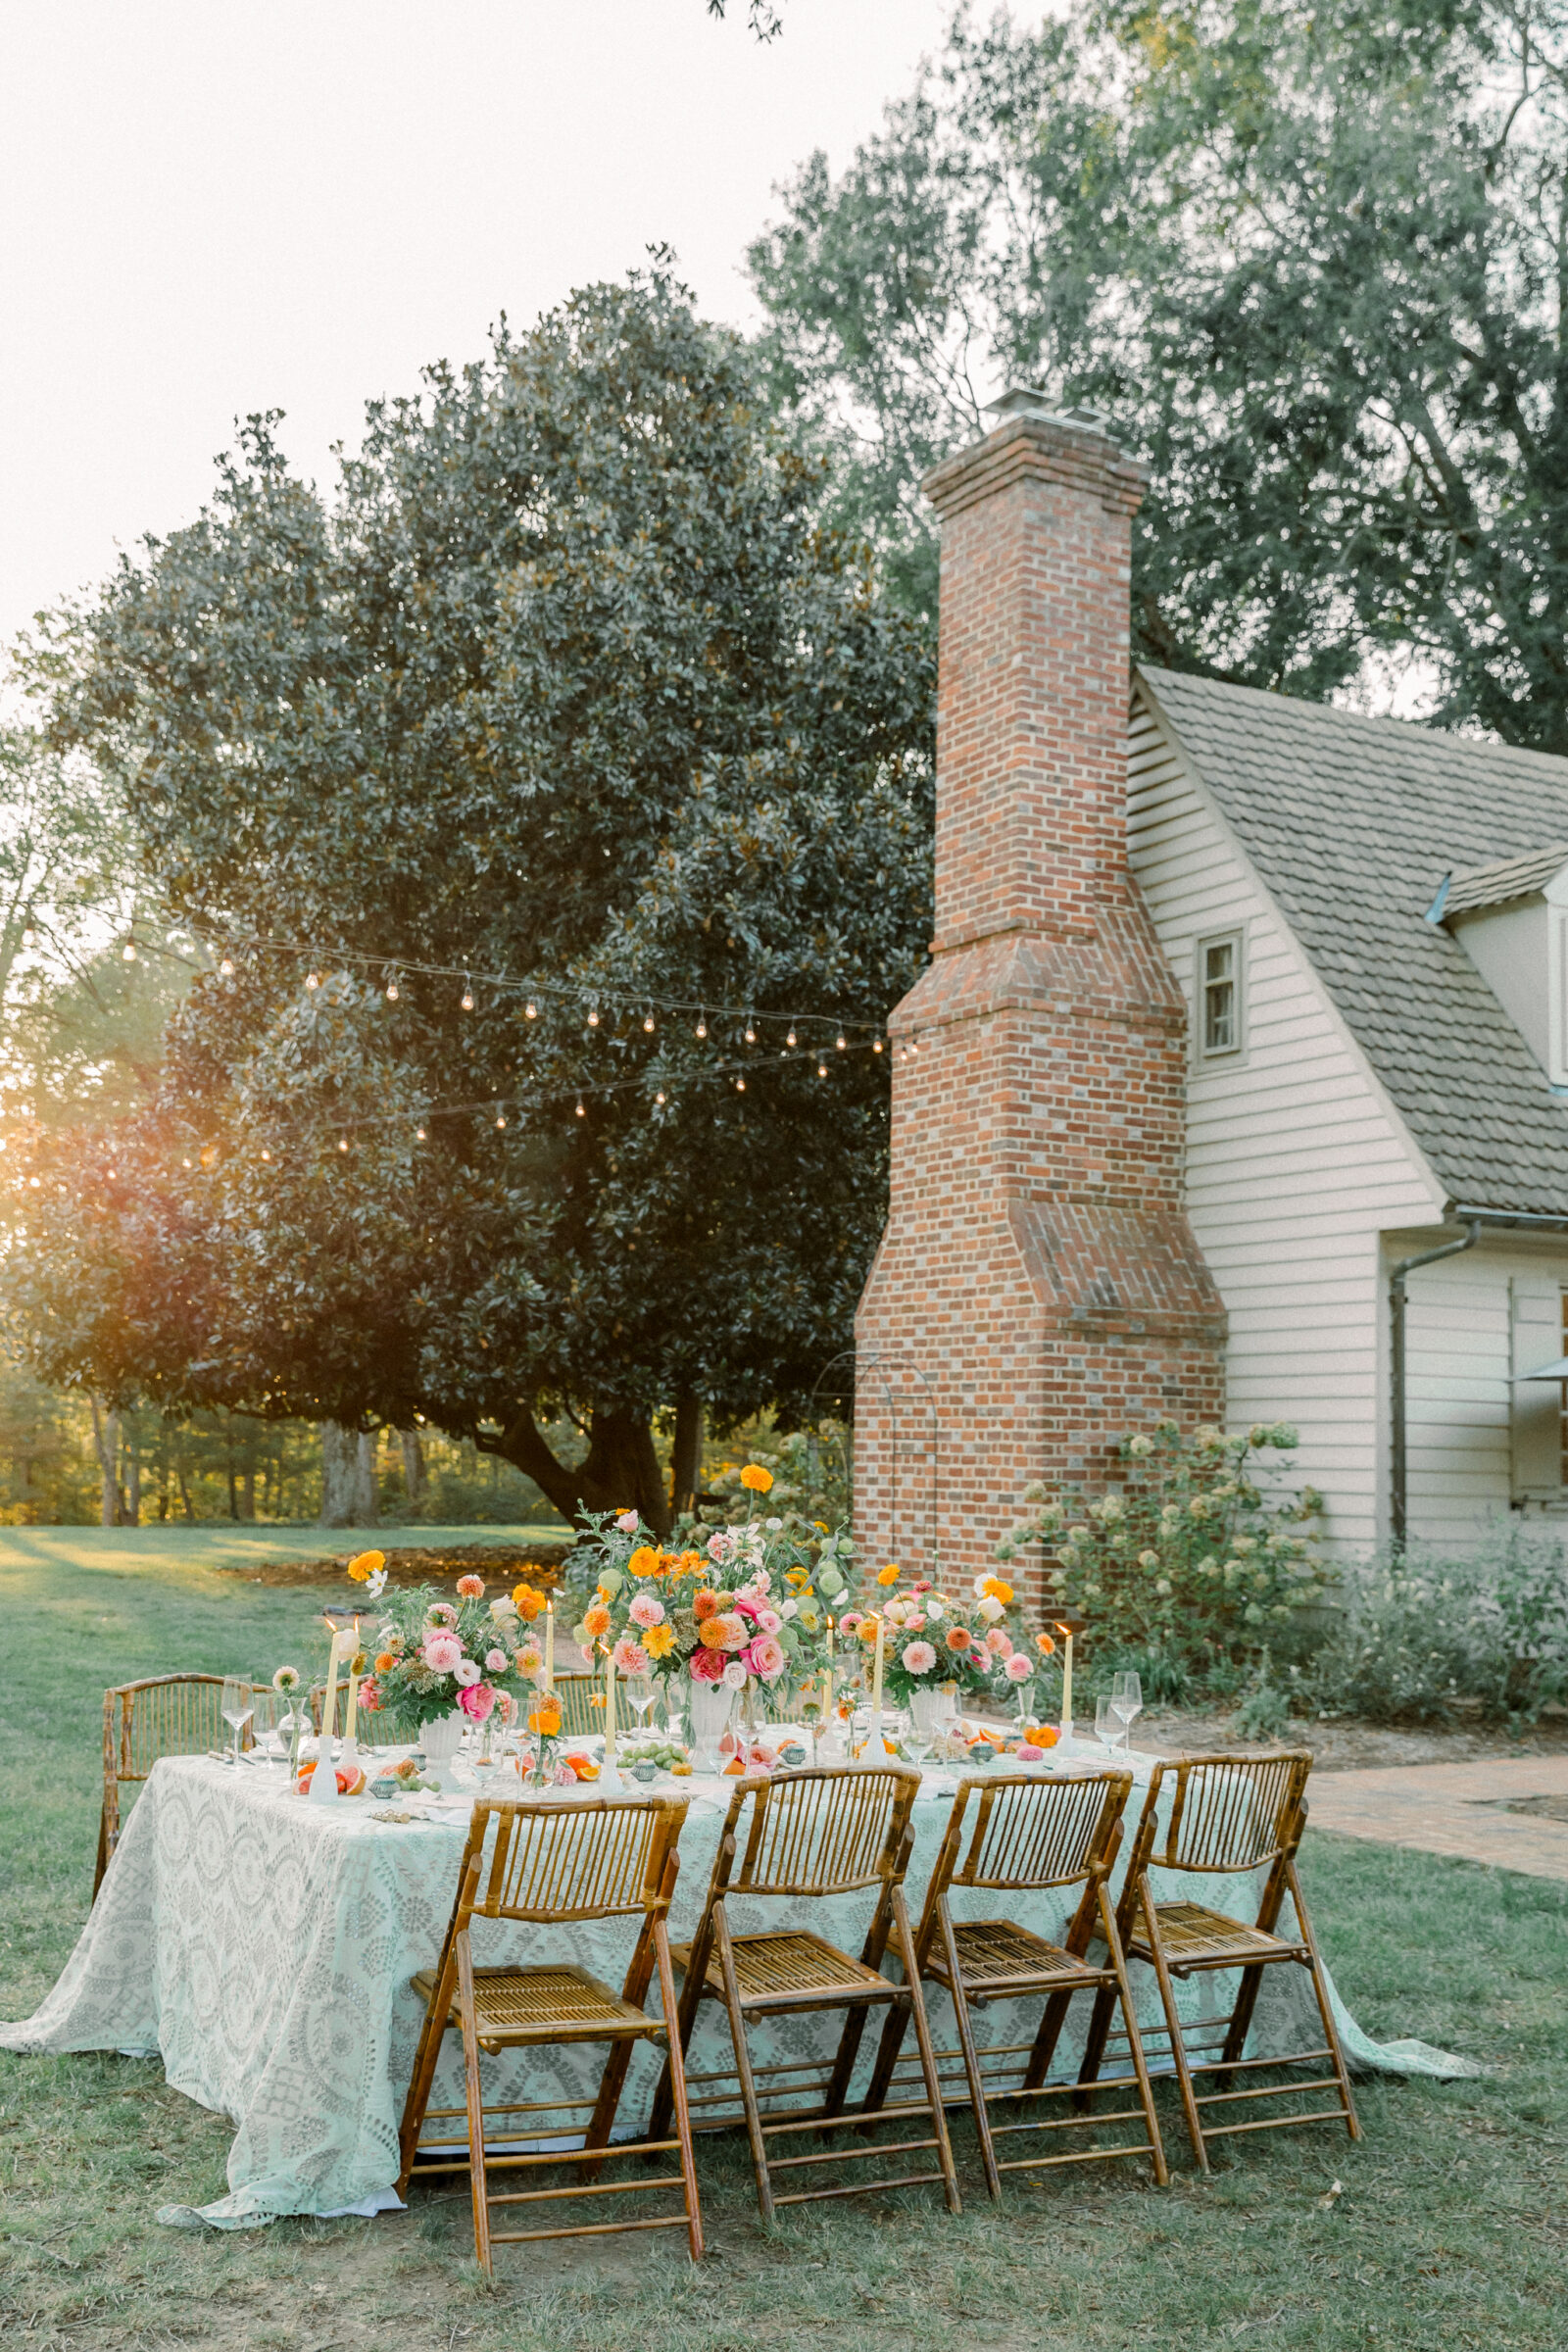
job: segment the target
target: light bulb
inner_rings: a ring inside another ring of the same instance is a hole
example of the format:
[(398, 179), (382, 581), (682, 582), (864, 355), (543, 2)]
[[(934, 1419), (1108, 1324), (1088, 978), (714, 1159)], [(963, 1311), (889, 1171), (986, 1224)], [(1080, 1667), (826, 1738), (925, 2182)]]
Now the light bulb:
[(917, 1053), (918, 1049), (918, 1040), (912, 1037), (909, 1042), (908, 1051), (911, 1055)]
[(736, 1081), (737, 1091), (742, 1092), (746, 1091), (746, 1083), (744, 1077), (738, 1077)]
[(756, 1035), (754, 1027), (749, 1022), (744, 1033), (746, 1042), (750, 1045), (756, 1043)]
[(645, 1032), (652, 1033), (655, 1029), (655, 1018), (650, 1012), (644, 1017), (643, 1027)]
[(656, 1103), (662, 1105), (666, 1100), (665, 1095), (662, 1090), (656, 1094)]
[(847, 1051), (847, 1040), (845, 1036), (841, 1034), (836, 1038), (836, 1050), (841, 1051)]
[(576, 1104), (576, 1116), (582, 1118), (586, 1116), (584, 1104), (580, 1099)]
[(340, 1139), (338, 1148), (341, 1152), (346, 1153), (350, 1148), (347, 1139)]
[(399, 997), (399, 991), (396, 982), (388, 983), (386, 994), (388, 1001), (397, 1001)]
[(313, 972), (307, 975), (306, 988), (313, 991), (319, 987), (319, 979), (318, 974)]
[(221, 960), (220, 966), (220, 974), (224, 976), (232, 976), (234, 969), (232, 959), (225, 956)]
[(884, 1050), (884, 1041), (879, 1037), (873, 1041), (872, 1049), (873, 1053), (880, 1054)]
[(798, 1040), (796, 1031), (792, 1026), (787, 1035), (786, 1043), (788, 1047), (793, 1048), (797, 1045)]
[(498, 1130), (505, 1129), (507, 1122), (504, 1115), (498, 1115), (495, 1121), (495, 1125)]
[(600, 1016), (597, 1010), (592, 1010), (588, 1013), (587, 1020), (589, 1027), (597, 1027), (599, 1024)]
[(819, 1062), (816, 1073), (819, 1079), (825, 1079), (827, 1074), (826, 1065)]
[(474, 1007), (474, 1000), (470, 988), (466, 987), (462, 1002), (462, 1008), (466, 1011), (471, 1011)]
[(537, 1017), (536, 1005), (533, 1002), (529, 1002), (525, 1007), (525, 1018), (532, 1019)]
[(263, 1148), (260, 1155), (263, 1161), (270, 1161), (271, 1156), (269, 1149)]
[(416, 1129), (416, 1139), (421, 1141), (426, 1140), (426, 1130), (421, 1126)]
[(134, 944), (127, 942), (122, 951), (122, 960), (128, 962), (136, 961), (136, 950)]
[(187, 1156), (182, 1157), (182, 1166), (187, 1170), (191, 1168), (192, 1164), (191, 1159)]
[(695, 1033), (698, 1039), (706, 1039), (708, 1035), (708, 1029), (705, 1018), (700, 1018)]

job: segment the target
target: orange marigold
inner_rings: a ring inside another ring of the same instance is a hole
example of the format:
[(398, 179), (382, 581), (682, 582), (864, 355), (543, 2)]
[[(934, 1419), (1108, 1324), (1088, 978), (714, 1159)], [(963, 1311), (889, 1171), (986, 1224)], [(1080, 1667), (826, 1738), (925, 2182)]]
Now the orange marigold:
[(890, 1563), (878, 1573), (876, 1580), (879, 1586), (886, 1588), (897, 1584), (901, 1572), (897, 1563)]
[(662, 1553), (655, 1547), (643, 1544), (632, 1552), (627, 1563), (628, 1572), (639, 1579), (654, 1576), (658, 1571)]
[(986, 1578), (983, 1583), (983, 1593), (995, 1599), (1004, 1605), (1010, 1604), (1013, 1598), (1013, 1589), (1002, 1579), (993, 1575)]
[(1036, 1636), (1037, 1645), (1042, 1654), (1046, 1656), (1054, 1655), (1056, 1646), (1051, 1636), (1044, 1634)]
[(858, 1639), (867, 1645), (874, 1645), (878, 1635), (879, 1621), (875, 1615), (867, 1615), (861, 1619), (856, 1630)]
[(601, 1605), (592, 1605), (585, 1612), (583, 1622), (585, 1629), (593, 1638), (601, 1638), (611, 1631), (612, 1617), (609, 1609)]
[(767, 1494), (774, 1484), (773, 1475), (760, 1465), (747, 1464), (740, 1473), (740, 1483), (746, 1490), (761, 1494)]
[(705, 1615), (699, 1624), (698, 1635), (700, 1643), (707, 1648), (721, 1650), (726, 1646), (728, 1620), (720, 1613), (715, 1610)]
[(970, 1646), (971, 1637), (967, 1629), (957, 1625), (948, 1628), (945, 1638), (947, 1649), (959, 1654)]
[(546, 1607), (545, 1596), (524, 1581), (513, 1589), (512, 1598), (521, 1617), (531, 1623)]
[(694, 1596), (691, 1604), (695, 1615), (699, 1621), (706, 1619), (716, 1613), (718, 1606), (717, 1596), (711, 1590), (704, 1589), (698, 1591)]
[(392, 1652), (381, 1652), (374, 1658), (374, 1671), (378, 1674), (386, 1673), (394, 1669), (400, 1661)]
[(702, 1554), (696, 1550), (685, 1550), (678, 1554), (673, 1562), (672, 1573), (682, 1576), (695, 1576), (703, 1573), (704, 1563)]
[(358, 1555), (348, 1563), (346, 1574), (352, 1581), (365, 1582), (373, 1573), (381, 1569), (385, 1563), (385, 1554), (379, 1550), (368, 1550)]
[(529, 1711), (526, 1728), (535, 1736), (541, 1738), (554, 1738), (560, 1735), (562, 1727), (562, 1716), (559, 1706), (552, 1702), (539, 1705)]

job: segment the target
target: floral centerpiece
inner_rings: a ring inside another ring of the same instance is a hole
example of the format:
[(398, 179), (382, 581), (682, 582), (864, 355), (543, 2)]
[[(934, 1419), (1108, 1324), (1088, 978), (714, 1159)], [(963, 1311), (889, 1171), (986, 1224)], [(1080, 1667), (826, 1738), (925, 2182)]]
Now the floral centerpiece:
[(927, 1578), (913, 1577), (901, 1587), (902, 1571), (892, 1562), (875, 1576), (876, 1606), (852, 1606), (838, 1621), (843, 1639), (856, 1642), (868, 1660), (881, 1628), (883, 1636), (883, 1690), (895, 1702), (924, 1713), (926, 1701), (953, 1685), (959, 1704), (1018, 1700), (1023, 1707), (1036, 1702), (1055, 1644), (1048, 1634), (1029, 1635), (1015, 1606), (1012, 1587), (994, 1574), (975, 1578), (970, 1592), (954, 1595)]
[(560, 1710), (540, 1687), (545, 1671), (544, 1646), (535, 1631), (547, 1597), (523, 1582), (509, 1594), (486, 1602), (484, 1579), (472, 1574), (459, 1578), (455, 1603), (429, 1586), (396, 1592), (386, 1600), (368, 1672), (359, 1686), (359, 1706), (389, 1717), (412, 1737), (423, 1726), (460, 1712), (477, 1727), (486, 1724), (504, 1697), (540, 1740), (560, 1739)]
[[(662, 1544), (635, 1511), (595, 1515), (574, 1558), (588, 1561), (594, 1583), (572, 1636), (587, 1649), (612, 1655), (618, 1675), (654, 1678), (664, 1688), (667, 1702), (690, 1708), (695, 1729), (739, 1694), (788, 1688), (816, 1665), (829, 1596), (845, 1589), (836, 1538), (813, 1545), (775, 1516), (753, 1517), (710, 1530), (693, 1525), (669, 1545)], [(756, 1499), (765, 1495), (773, 1482), (766, 1468), (749, 1463), (740, 1474), (742, 1489)]]

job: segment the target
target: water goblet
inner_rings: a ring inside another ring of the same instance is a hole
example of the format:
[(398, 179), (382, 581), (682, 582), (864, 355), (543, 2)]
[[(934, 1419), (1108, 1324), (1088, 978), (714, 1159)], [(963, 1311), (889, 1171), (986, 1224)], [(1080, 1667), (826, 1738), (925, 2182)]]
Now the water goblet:
[(278, 1751), (278, 1726), (280, 1707), (279, 1695), (268, 1687), (254, 1692), (252, 1720), (253, 1742), (264, 1769), (270, 1770), (276, 1759)]
[(240, 1732), (251, 1719), (254, 1709), (256, 1693), (249, 1678), (227, 1678), (223, 1683), (220, 1701), (220, 1710), (223, 1720), (230, 1725), (233, 1733), (233, 1762), (238, 1765), (240, 1754)]
[(1107, 1751), (1113, 1753), (1124, 1733), (1124, 1727), (1115, 1713), (1110, 1696), (1103, 1694), (1096, 1699), (1095, 1733), (1097, 1738)]
[(655, 1703), (656, 1693), (652, 1678), (644, 1673), (626, 1679), (625, 1693), (629, 1703), (636, 1714), (639, 1740), (645, 1735), (647, 1714)]
[(1124, 1728), (1123, 1739), (1124, 1751), (1128, 1748), (1131, 1723), (1143, 1709), (1140, 1676), (1136, 1672), (1119, 1671), (1112, 1677), (1111, 1705)]

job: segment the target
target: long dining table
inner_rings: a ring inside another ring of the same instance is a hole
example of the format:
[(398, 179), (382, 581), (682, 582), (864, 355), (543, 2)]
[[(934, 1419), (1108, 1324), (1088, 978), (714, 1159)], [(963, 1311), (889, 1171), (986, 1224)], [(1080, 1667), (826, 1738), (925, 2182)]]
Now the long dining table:
[[(411, 1979), (436, 1959), (451, 1911), (473, 1793), (463, 1789), (399, 1821), (368, 1797), (317, 1805), (293, 1794), (281, 1768), (185, 1756), (160, 1759), (133, 1808), (98, 1898), (59, 1980), (32, 2018), (0, 2028), (0, 2047), (32, 2052), (113, 2051), (162, 2061), (169, 2084), (234, 2122), (225, 2194), (199, 2208), (164, 2207), (161, 2220), (243, 2229), (286, 2215), (370, 2214), (397, 2207), (398, 2130), (422, 2012)], [(613, 1922), (548, 1930), (490, 1923), (476, 1960), (571, 1958), (607, 1982), (619, 1982), (630, 1950), (631, 1927)], [(690, 1798), (670, 1931), (676, 1940), (694, 1931), (734, 1783), (695, 1776), (662, 1785)], [(591, 2097), (603, 2053), (561, 2047), (487, 2060), (487, 2099), (517, 2101)], [(1318, 2033), (1306, 1973), (1287, 1966), (1265, 1972), (1247, 2055), (1309, 2047)], [(1331, 1989), (1346, 2057), (1355, 2071), (1452, 2076), (1480, 2070), (1416, 2039), (1375, 2042)], [(916, 1915), (948, 1822), (959, 1772), (947, 1766), (923, 1771), (906, 1889)], [(779, 2063), (822, 2054), (837, 2021), (787, 2016), (758, 2031), (757, 2055)], [(853, 1951), (864, 1936), (868, 1897), (813, 1904), (810, 1926)], [(693, 2073), (718, 2072), (730, 2063), (727, 2030), (714, 2005), (705, 2004), (688, 2064)], [(1039, 1934), (1059, 1937), (1067, 1924), (1064, 1900), (1048, 1892), (1012, 1900), (1008, 1910)], [(1230, 1977), (1194, 1977), (1178, 1992), (1192, 2021), (1225, 2015)], [(620, 2108), (629, 2129), (646, 2109), (661, 2058), (640, 2046)], [(431, 2105), (458, 2109), (464, 2100), (461, 2049), (449, 2034)], [(1053, 2077), (1076, 2074), (1088, 2005), (1077, 2001), (1058, 2049)], [(1254, 1883), (1210, 1880), (1205, 1900), (1238, 1913), (1258, 1897)], [(1140, 2025), (1161, 2022), (1152, 1972), (1132, 1964)], [(736, 1932), (782, 1924), (777, 1906), (733, 1902)], [(1135, 1753), (1125, 1856), (1154, 1759)], [(994, 1914), (997, 1897), (956, 1890), (956, 1917)], [(933, 1991), (933, 2027), (939, 2042), (953, 2043), (951, 2008)], [(1019, 2039), (999, 2004), (995, 2039)], [(1097, 1753), (1053, 1760), (1049, 1769), (1102, 1760)]]

